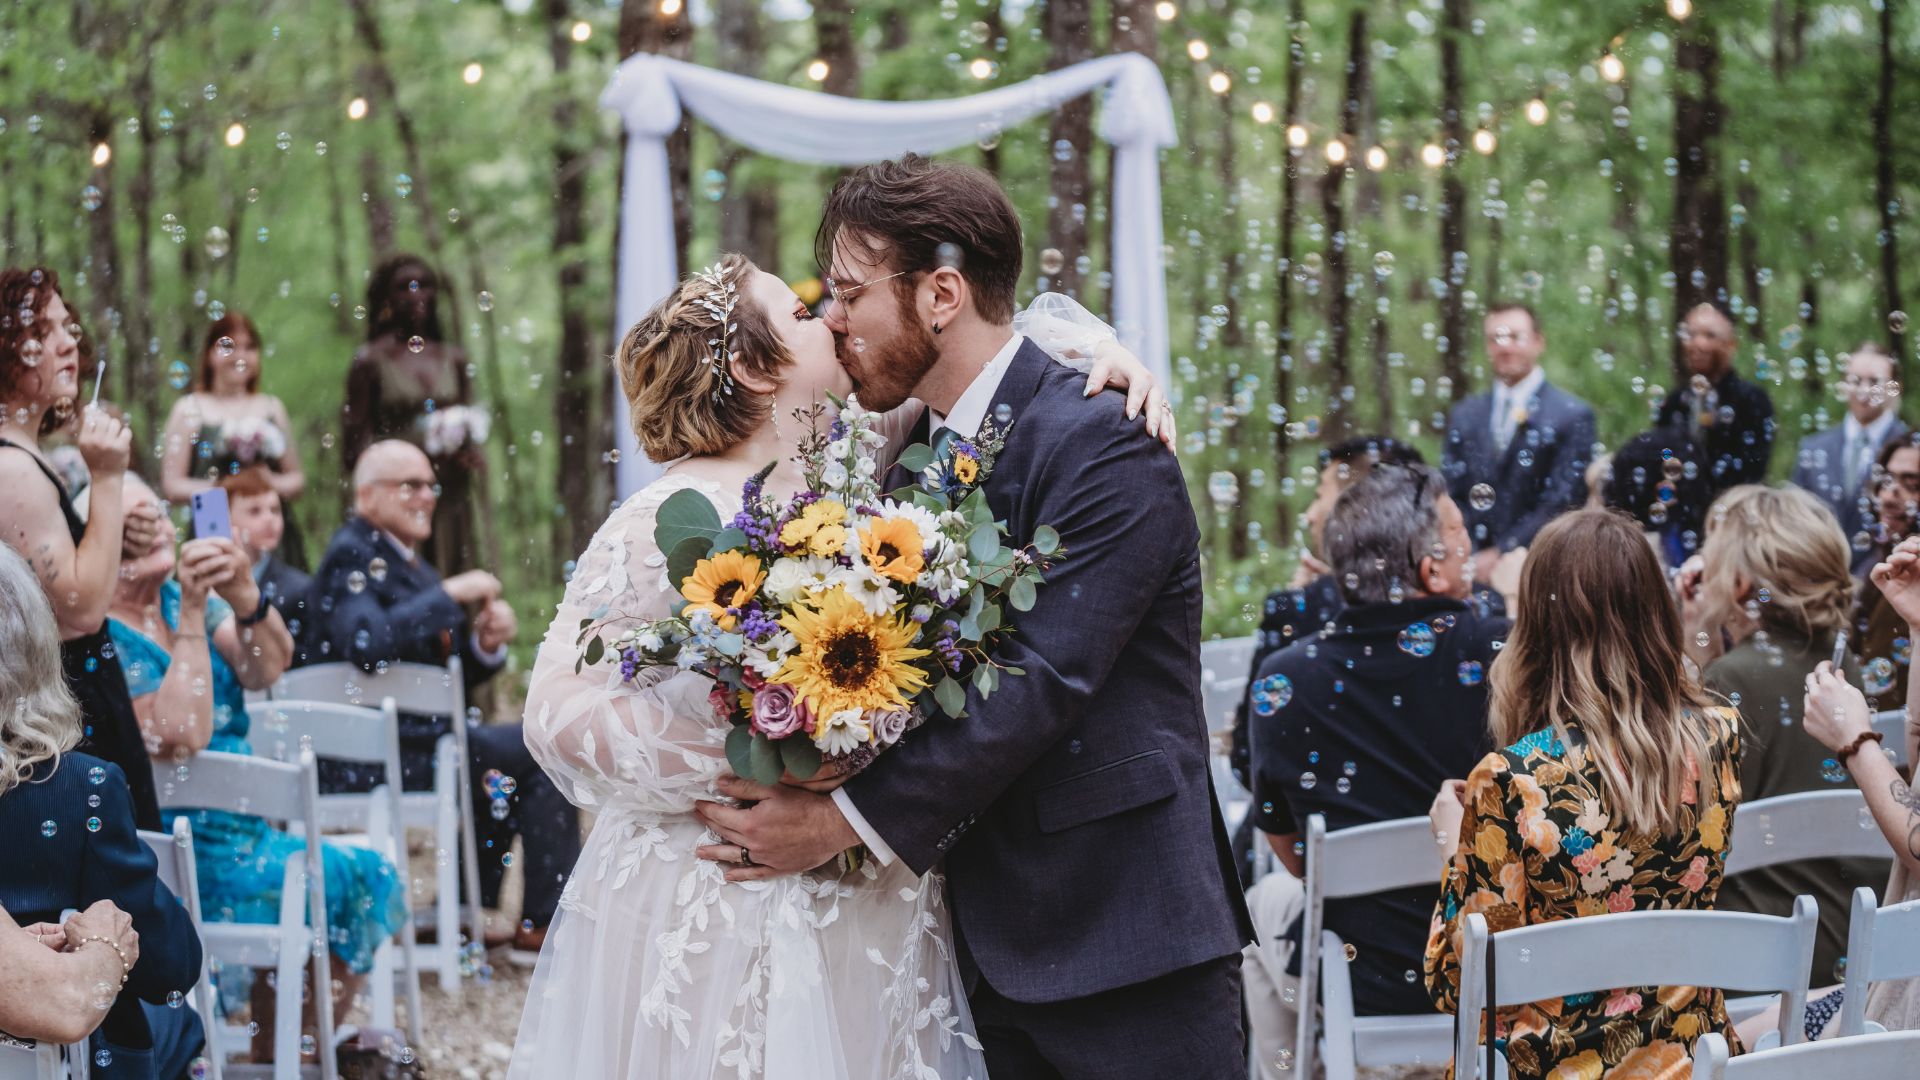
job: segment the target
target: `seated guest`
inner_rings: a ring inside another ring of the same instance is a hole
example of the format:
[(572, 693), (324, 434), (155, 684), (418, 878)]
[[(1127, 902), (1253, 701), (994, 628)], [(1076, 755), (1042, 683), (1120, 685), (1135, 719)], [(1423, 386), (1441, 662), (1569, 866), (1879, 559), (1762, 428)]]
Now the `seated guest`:
[(286, 530), (282, 499), (271, 483), (266, 468), (256, 465), (225, 477), (218, 484), (228, 494), (233, 537), (251, 561), (252, 575), (266, 601), (278, 611), (296, 645), (292, 666), (298, 666), (306, 659), (304, 646), (311, 577), (280, 558), (278, 552)]
[[(1862, 689), (1874, 710), (1899, 707), (1907, 698), (1912, 651), (1908, 624), (1885, 600), (1871, 577), (1861, 582), (1850, 621), (1857, 655), (1862, 658)], [(1869, 527), (1875, 561), (1884, 561), (1903, 540), (1920, 532), (1920, 433), (1908, 432), (1887, 442), (1878, 453), (1872, 481), (1877, 519)]]
[[(0, 906), (43, 943), (73, 953), (68, 975), (83, 967), (90, 977), (84, 1001), (93, 1015), (54, 1024), (45, 1035), (63, 1037), (93, 1029), (94, 1076), (170, 1080), (185, 1074), (204, 1043), (200, 1020), (191, 1009), (167, 1007), (171, 995), (190, 993), (201, 971), (202, 949), (185, 907), (160, 880), (155, 856), (137, 834), (131, 796), (117, 765), (72, 750), (82, 737), (80, 708), (64, 681), (56, 619), (31, 568), (12, 550), (0, 544), (0, 699), (10, 704), (0, 711), (0, 832), (7, 856), (0, 863)], [(24, 986), (10, 963), (0, 978), (0, 997), (13, 997)], [(130, 932), (97, 904), (108, 900), (131, 920)], [(50, 986), (44, 1006), (73, 1001)], [(69, 908), (84, 912), (59, 926), (61, 913)]]
[[(107, 625), (149, 746), (160, 763), (185, 764), (201, 749), (251, 755), (244, 691), (264, 689), (283, 674), (293, 643), (278, 613), (253, 581), (244, 551), (232, 540), (213, 537), (189, 540), (176, 551), (172, 521), (162, 516), (160, 537), (150, 552), (123, 565)], [(271, 828), (263, 818), (211, 810), (190, 812), (203, 917), (211, 922), (277, 923), (286, 862), (305, 857), (305, 839)], [(342, 1017), (372, 966), (374, 948), (398, 930), (407, 914), (404, 882), (391, 863), (369, 848), (328, 843), (323, 850), (337, 1017)], [(254, 984), (255, 1060), (272, 1060), (272, 993), (262, 977)], [(123, 489), (128, 509), (159, 501), (143, 481), (128, 475)], [(181, 813), (163, 813), (167, 829)]]
[(1836, 518), (1850, 547), (1853, 572), (1862, 578), (1880, 558), (1871, 533), (1875, 514), (1872, 468), (1880, 448), (1908, 431), (1896, 414), (1900, 392), (1893, 358), (1878, 344), (1867, 341), (1845, 357), (1845, 376), (1841, 390), (1848, 411), (1839, 425), (1805, 436), (1799, 444), (1791, 482), (1821, 498)]
[[(1430, 811), (1436, 839), (1453, 853), (1433, 915), (1425, 966), (1427, 990), (1443, 1013), (1457, 1007), (1464, 916), (1479, 912), (1494, 932), (1551, 921), (1632, 910), (1712, 908), (1721, 879), (1734, 808), (1740, 798), (1738, 719), (1731, 710), (1713, 708), (1684, 665), (1681, 623), (1659, 565), (1635, 522), (1611, 511), (1581, 510), (1550, 523), (1538, 534), (1525, 564), (1515, 620), (1499, 663), (1490, 668), (1492, 742), (1505, 746), (1441, 790)], [(1515, 1076), (1684, 1077), (1694, 1039), (1709, 1031), (1723, 1032), (1739, 1051), (1719, 989), (1649, 986), (1597, 992), (1498, 1010), (1496, 1032)]]
[[(1683, 618), (1697, 650), (1703, 632), (1710, 652), (1724, 641), (1726, 650), (1705, 664), (1702, 680), (1707, 691), (1731, 703), (1744, 721), (1741, 790), (1746, 801), (1833, 788), (1825, 763), (1830, 756), (1799, 720), (1805, 681), (1815, 667), (1836, 655), (1836, 639), (1847, 623), (1853, 585), (1846, 543), (1831, 513), (1817, 497), (1801, 488), (1743, 485), (1728, 490), (1713, 504), (1700, 561), (1702, 568), (1691, 599), (1683, 601)], [(1857, 885), (1879, 886), (1886, 879), (1887, 863), (1879, 859), (1819, 859), (1751, 870), (1727, 881), (1719, 896), (1722, 909), (1788, 916), (1798, 895), (1813, 895), (1820, 905), (1820, 924), (1811, 973), (1816, 985), (1833, 979), (1846, 950), (1851, 897)], [(1860, 667), (1848, 651), (1840, 669), (1857, 686)]]
[(1612, 457), (1595, 494), (1599, 496), (1598, 508), (1619, 510), (1637, 521), (1667, 571), (1675, 570), (1698, 551), (1711, 495), (1707, 479), (1708, 466), (1704, 451), (1683, 430), (1670, 428), (1646, 431), (1626, 441)]
[(9, 980), (0, 983), (0, 1046), (9, 1038), (67, 1044), (85, 1040), (105, 1018), (105, 1011), (93, 1005), (92, 988), (95, 984), (117, 985), (122, 971), (121, 956), (137, 965), (139, 942), (130, 917), (105, 899), (96, 902), (86, 911), (73, 914), (59, 928), (44, 924), (24, 929), (0, 906), (0, 969), (9, 972)]
[[(1309, 814), (1323, 814), (1330, 831), (1423, 814), (1442, 781), (1465, 773), (1488, 748), (1484, 678), (1507, 626), (1503, 618), (1481, 616), (1467, 603), (1470, 548), (1461, 514), (1432, 468), (1381, 464), (1337, 498), (1324, 525), (1324, 544), (1345, 605), (1331, 625), (1267, 658), (1250, 691), (1250, 728), (1257, 825), (1290, 873), (1268, 874), (1247, 895), (1258, 937), (1244, 970), (1250, 1023), (1259, 1059), (1271, 1065), (1294, 1037), (1294, 1007), (1289, 992), (1297, 974), (1303, 866), (1295, 847)], [(1358, 950), (1351, 969), (1356, 1010), (1362, 1015), (1421, 1013), (1430, 1007), (1416, 980), (1432, 896), (1429, 888), (1326, 903), (1325, 924)]]
[[(461, 656), (469, 689), (496, 674), (506, 663), (506, 646), (516, 632), (515, 614), (500, 596), (499, 581), (484, 571), (472, 570), (444, 579), (418, 554), (431, 536), (438, 485), (426, 453), (408, 443), (390, 440), (370, 445), (355, 464), (355, 512), (334, 535), (316, 572), (313, 594), (313, 661), (348, 660), (371, 672), (383, 663), (404, 662), (444, 665), (452, 654)], [(537, 953), (579, 849), (577, 814), (525, 748), (521, 724), (471, 725), (468, 732), (483, 906), (495, 907), (504, 870), (503, 858), (516, 832), (523, 837), (525, 886), (522, 925), (513, 937), (516, 950)], [(431, 788), (434, 742), (459, 718), (403, 716), (401, 734), (405, 790)], [(378, 772), (323, 762), (322, 790), (362, 790), (378, 782)], [(477, 606), (480, 615), (469, 621), (465, 606)]]

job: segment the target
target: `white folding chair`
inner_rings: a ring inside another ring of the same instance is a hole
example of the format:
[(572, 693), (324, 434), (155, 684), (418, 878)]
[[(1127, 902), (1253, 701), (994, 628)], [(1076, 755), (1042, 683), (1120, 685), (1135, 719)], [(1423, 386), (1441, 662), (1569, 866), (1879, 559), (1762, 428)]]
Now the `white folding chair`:
[[(1867, 1028), (1864, 1008), (1871, 983), (1920, 976), (1920, 902), (1906, 902), (1878, 908), (1874, 890), (1863, 885), (1855, 890), (1852, 904), (1842, 1010), (1838, 1019), (1838, 1034), (1843, 1037), (1863, 1035)], [(1920, 1068), (1920, 1056), (1912, 1063)]]
[[(1454, 1038), (1455, 1078), (1461, 1080), (1481, 1076), (1482, 1057), (1496, 1051), (1479, 1043), (1484, 1011), (1584, 993), (1634, 986), (1692, 986), (1781, 994), (1777, 1032), (1781, 1046), (1800, 1042), (1806, 1005), (1808, 975), (1817, 931), (1817, 905), (1811, 896), (1799, 896), (1790, 918), (1715, 911), (1643, 911), (1583, 917), (1515, 928), (1490, 935), (1483, 914), (1466, 915), (1460, 958), (1460, 984)], [(1488, 992), (1488, 970), (1494, 974), (1491, 1001)]]
[[(391, 698), (382, 699), (379, 709), (285, 698), (247, 705), (251, 741), (257, 755), (284, 762), (302, 750), (311, 750), (315, 756), (383, 766), (390, 781), (368, 792), (321, 794), (317, 803), (321, 830), (347, 830), (353, 835), (329, 837), (339, 842), (361, 844), (381, 854), (393, 864), (405, 889), (411, 881), (397, 785), (400, 770), (397, 707)], [(375, 953), (371, 987), (373, 1023), (386, 1028), (396, 1027), (395, 983), (402, 985), (409, 1008), (409, 1033), (415, 1046), (422, 1044), (419, 972), (414, 927), (410, 916), (400, 930), (404, 967), (395, 969), (392, 939), (383, 941)]]
[(1721, 1033), (1707, 1033), (1697, 1042), (1691, 1071), (1693, 1080), (1806, 1080), (1812, 1076), (1827, 1080), (1878, 1080), (1913, 1075), (1920, 1060), (1920, 1031), (1905, 1031), (1829, 1039), (1729, 1058), (1729, 1046)]
[(89, 1045), (86, 1041), (72, 1044), (49, 1043), (32, 1040), (18, 1040), (22, 1045), (0, 1042), (0, 1080), (87, 1080), (90, 1074)]
[(1883, 736), (1880, 747), (1892, 757), (1893, 764), (1897, 767), (1908, 765), (1906, 750), (1907, 741), (1906, 724), (1906, 712), (1903, 707), (1875, 712), (1870, 720), (1872, 728)]
[(1744, 803), (1736, 809), (1724, 874), (1728, 877), (1756, 869), (1802, 860), (1857, 857), (1887, 859), (1893, 852), (1869, 815), (1863, 793), (1850, 785), (1827, 790), (1796, 793)]
[[(1247, 692), (1249, 667), (1255, 647), (1254, 636), (1202, 641), (1200, 649), (1203, 708), (1210, 737), (1231, 728), (1235, 711)], [(1210, 753), (1210, 764), (1216, 796), (1230, 833), (1238, 828), (1240, 822), (1251, 809), (1252, 797), (1233, 775), (1228, 754), (1216, 751)]]
[[(204, 943), (206, 937), (198, 888), (194, 841), (190, 822), (183, 817), (176, 819), (171, 834), (141, 830), (138, 835), (156, 857), (159, 877), (181, 900), (187, 910), (194, 929)], [(203, 948), (203, 964), (192, 993), (193, 1004), (211, 1043), (212, 1033), (220, 1022), (210, 975), (210, 958)], [(223, 1073), (220, 1055), (210, 1052), (206, 1055), (209, 1065), (208, 1080), (221, 1080)]]
[[(202, 945), (210, 959), (246, 968), (274, 970), (277, 975), (273, 1065), (225, 1064), (222, 1072), (229, 1077), (269, 1076), (283, 1080), (316, 1073), (324, 1080), (337, 1080), (325, 880), (318, 816), (317, 770), (313, 753), (302, 750), (297, 764), (213, 751), (202, 751), (179, 770), (155, 771), (161, 807), (174, 810), (216, 810), (262, 817), (305, 836), (305, 858), (289, 858), (285, 869), (278, 922), (266, 925), (218, 922), (202, 923)], [(300, 1065), (302, 990), (309, 965), (312, 971), (318, 1067)], [(249, 1043), (245, 1028), (210, 1025), (207, 1034), (210, 1057), (244, 1051)]]
[(1325, 901), (1369, 895), (1407, 887), (1438, 886), (1445, 868), (1446, 851), (1434, 842), (1427, 817), (1408, 818), (1328, 832), (1323, 814), (1309, 815), (1305, 832), (1305, 902), (1303, 910), (1295, 1067), (1300, 1076), (1312, 1076), (1319, 1040), (1315, 1039), (1314, 1002), (1321, 1002), (1325, 1080), (1352, 1080), (1358, 1069), (1444, 1061), (1453, 1036), (1450, 1018), (1438, 1013), (1356, 1017), (1344, 944), (1336, 933), (1323, 927)]
[(392, 663), (379, 673), (367, 673), (352, 663), (338, 662), (291, 669), (272, 687), (272, 698), (361, 705), (391, 697), (401, 712), (451, 717), (450, 732), (436, 741), (433, 787), (427, 791), (400, 793), (402, 819), (407, 827), (432, 827), (435, 837), (436, 900), (431, 922), (436, 931), (436, 942), (416, 946), (420, 963), (435, 972), (442, 991), (457, 998), (461, 992), (460, 891), (464, 882), (472, 941), (481, 941), (484, 925), (480, 911), (476, 832), (474, 828), (463, 669), (457, 655), (444, 668), (412, 663)]

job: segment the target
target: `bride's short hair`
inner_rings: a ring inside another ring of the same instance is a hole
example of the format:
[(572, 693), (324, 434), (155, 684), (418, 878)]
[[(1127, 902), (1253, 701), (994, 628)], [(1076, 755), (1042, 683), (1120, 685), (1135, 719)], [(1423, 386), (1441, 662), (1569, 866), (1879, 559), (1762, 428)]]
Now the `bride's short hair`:
[[(707, 343), (721, 337), (718, 317), (702, 302), (711, 300), (714, 287), (701, 276), (691, 275), (627, 331), (615, 355), (638, 444), (651, 460), (663, 462), (686, 456), (719, 453), (748, 437), (772, 411), (772, 396), (753, 392), (736, 380), (725, 378), (709, 360), (715, 348)], [(722, 256), (716, 266), (724, 281), (735, 286), (735, 303), (726, 340), (738, 368), (773, 382), (792, 358), (764, 311), (749, 295), (748, 280), (758, 268), (744, 255), (731, 253)]]

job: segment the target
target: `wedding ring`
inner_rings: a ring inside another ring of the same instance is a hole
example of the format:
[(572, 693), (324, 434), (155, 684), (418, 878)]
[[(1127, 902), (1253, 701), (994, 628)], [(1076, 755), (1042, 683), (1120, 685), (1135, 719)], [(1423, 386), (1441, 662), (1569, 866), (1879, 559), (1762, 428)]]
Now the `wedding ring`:
[(745, 866), (752, 866), (757, 865), (753, 862), (749, 849), (742, 847), (741, 850), (740, 865)]

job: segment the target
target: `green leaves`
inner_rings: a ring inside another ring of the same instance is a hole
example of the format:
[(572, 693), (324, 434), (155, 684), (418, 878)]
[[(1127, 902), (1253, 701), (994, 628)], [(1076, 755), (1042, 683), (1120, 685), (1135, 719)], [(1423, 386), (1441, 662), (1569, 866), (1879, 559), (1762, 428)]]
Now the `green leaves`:
[(817, 745), (809, 738), (800, 735), (796, 735), (780, 741), (779, 747), (786, 772), (801, 780), (811, 779), (817, 774), (823, 762), (823, 756)]
[(750, 746), (755, 736), (747, 724), (736, 724), (728, 733), (725, 743), (725, 751), (729, 766), (736, 775), (742, 777), (750, 777), (752, 767), (750, 757)]
[(964, 715), (965, 695), (964, 687), (955, 679), (950, 677), (942, 679), (935, 687), (935, 698), (941, 709), (949, 716), (957, 719)]
[(668, 579), (676, 588), (680, 588), (702, 559), (706, 558), (711, 548), (711, 538), (694, 534), (684, 538), (670, 550), (667, 561)]
[(1059, 550), (1060, 540), (1058, 532), (1050, 526), (1042, 525), (1034, 530), (1032, 542), (1035, 549), (1041, 556), (1050, 556)]
[(591, 665), (598, 664), (605, 654), (605, 647), (601, 638), (596, 635), (587, 642), (584, 658), (586, 664)]
[(1030, 611), (1036, 601), (1036, 588), (1031, 578), (1023, 576), (1015, 579), (1009, 587), (1007, 601), (1015, 610), (1023, 612)]
[(898, 465), (911, 473), (918, 474), (934, 462), (934, 453), (929, 445), (915, 443), (902, 450), (897, 459)]
[(989, 523), (979, 525), (969, 534), (968, 543), (969, 557), (974, 561), (984, 563), (992, 559), (1000, 549), (1000, 534), (997, 527)]
[(817, 772), (822, 758), (810, 739), (800, 736), (792, 737), (777, 743), (762, 734), (752, 731), (747, 723), (733, 725), (726, 738), (725, 751), (729, 766), (736, 775), (757, 783), (771, 785), (780, 781), (784, 771), (791, 771), (797, 778), (808, 779)]
[(740, 774), (758, 783), (771, 785), (780, 781), (784, 768), (781, 749), (763, 734), (752, 733), (748, 754), (749, 773)]
[(717, 512), (711, 503), (697, 491), (690, 488), (684, 488), (665, 498), (657, 512), (654, 539), (659, 551), (674, 552), (688, 538), (699, 537), (706, 541), (708, 546), (700, 551), (702, 556), (711, 549), (713, 540), (722, 528)]

